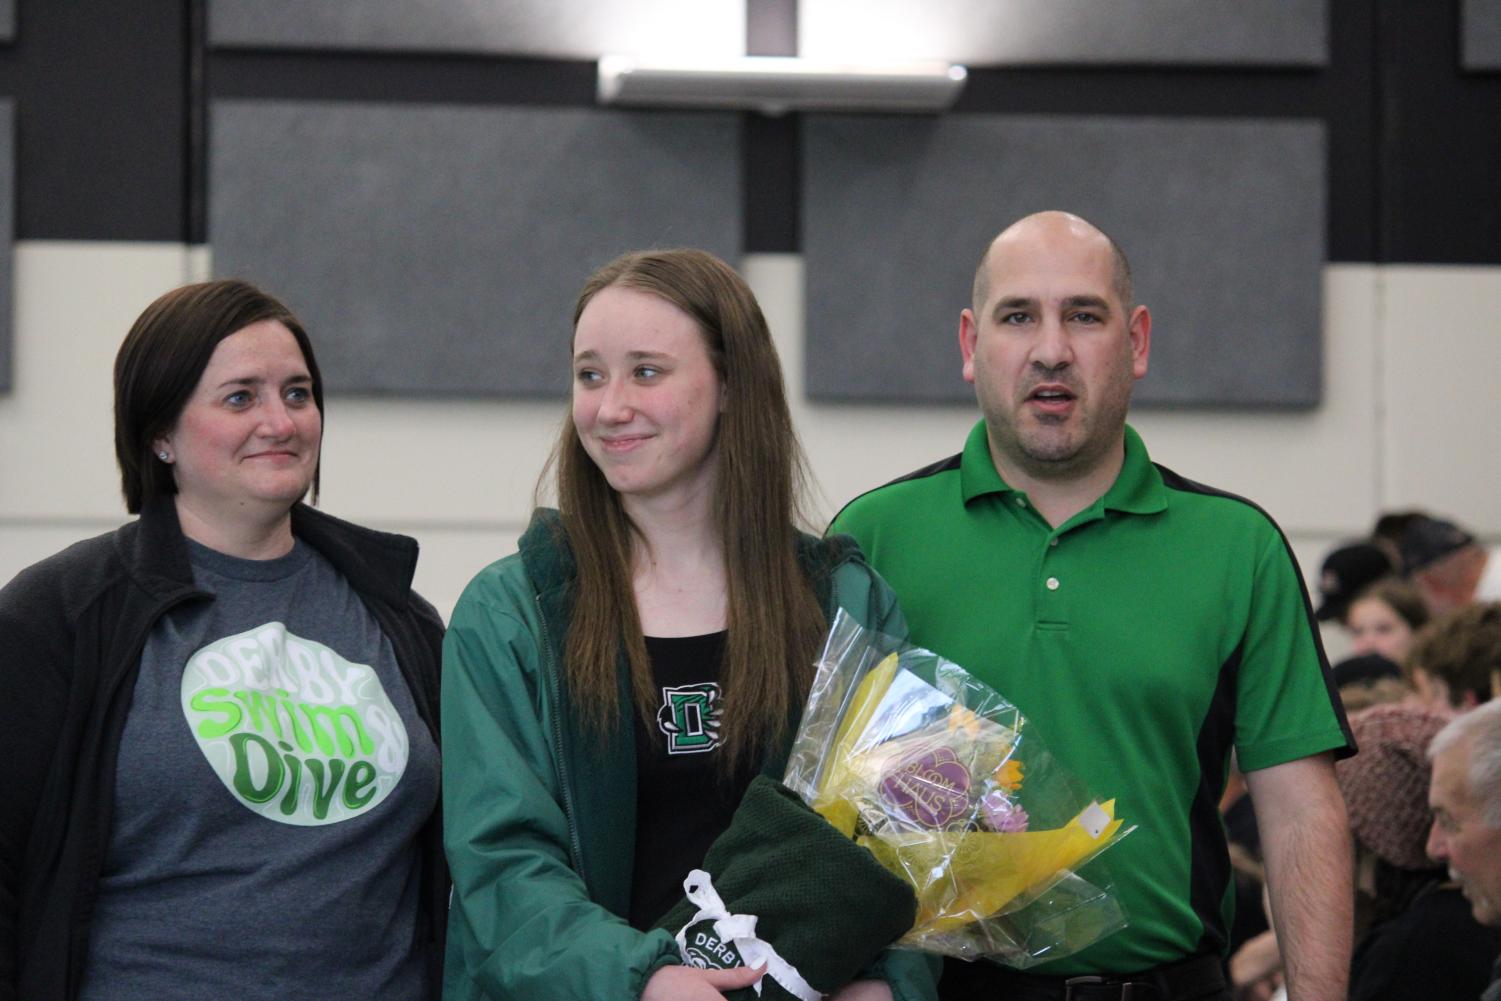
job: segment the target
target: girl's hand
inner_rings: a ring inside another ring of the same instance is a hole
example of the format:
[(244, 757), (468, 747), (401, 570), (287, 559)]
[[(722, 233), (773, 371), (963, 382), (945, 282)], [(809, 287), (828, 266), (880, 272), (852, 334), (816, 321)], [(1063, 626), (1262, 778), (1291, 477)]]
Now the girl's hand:
[(720, 970), (707, 970), (681, 965), (673, 965), (659, 968), (648, 980), (641, 996), (641, 1001), (725, 1001), (722, 991), (751, 987), (765, 972), (765, 966), (743, 967)]

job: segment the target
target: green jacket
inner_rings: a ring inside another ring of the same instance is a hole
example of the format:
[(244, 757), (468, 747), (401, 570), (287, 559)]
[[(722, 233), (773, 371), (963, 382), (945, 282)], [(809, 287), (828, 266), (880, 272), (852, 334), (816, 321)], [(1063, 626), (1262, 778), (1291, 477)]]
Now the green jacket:
[[(639, 932), (626, 923), (634, 853), (636, 782), (633, 728), (626, 722), (606, 738), (583, 734), (570, 713), (559, 668), (572, 606), (573, 561), (555, 511), (539, 510), (520, 542), (520, 552), (481, 570), (457, 602), (445, 639), (442, 699), (445, 842), (454, 884), (444, 984), (444, 1001), (636, 1001), (652, 972), (679, 961), (676, 945), (668, 931)], [(866, 625), (901, 636), (906, 630), (894, 597), (847, 537), (799, 537), (799, 555), (828, 613), (841, 606)], [(891, 952), (870, 972), (890, 982), (897, 1001), (918, 1001), (936, 996), (934, 966), (916, 953)], [(619, 679), (622, 706), (632, 704), (623, 664)], [(785, 752), (764, 769), (780, 778)]]

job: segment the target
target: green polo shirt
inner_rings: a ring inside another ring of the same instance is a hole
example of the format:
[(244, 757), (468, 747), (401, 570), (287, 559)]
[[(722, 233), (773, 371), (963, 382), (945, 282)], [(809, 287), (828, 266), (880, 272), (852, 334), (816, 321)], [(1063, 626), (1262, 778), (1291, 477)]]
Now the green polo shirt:
[(1106, 495), (1054, 530), (1024, 495), (1006, 485), (993, 465), (982, 420), (972, 431), (961, 454), (862, 495), (839, 513), (830, 530), (851, 534), (898, 595), (914, 642), (956, 661), (1019, 707), (1053, 753), (1137, 830), (1084, 870), (1085, 877), (1114, 884), (1130, 926), (1073, 957), (1038, 968), (1038, 972), (1068, 974), (1137, 971), (1204, 951), (1225, 950), (1232, 913), (1231, 875), (1218, 805), (1233, 745), (1243, 770), (1255, 770), (1325, 751), (1353, 747), (1333, 689), (1306, 591), (1287, 542), (1268, 515), (1244, 499), (1203, 487), (1151, 463), (1140, 437), (1128, 426), (1123, 469)]

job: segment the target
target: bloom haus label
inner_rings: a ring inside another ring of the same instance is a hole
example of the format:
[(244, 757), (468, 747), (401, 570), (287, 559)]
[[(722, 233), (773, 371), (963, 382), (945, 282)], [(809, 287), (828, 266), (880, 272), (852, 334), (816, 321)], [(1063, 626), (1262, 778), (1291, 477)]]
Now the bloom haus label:
[(881, 796), (909, 818), (925, 828), (939, 829), (964, 814), (969, 806), (970, 775), (966, 767), (948, 747), (938, 748), (909, 756), (887, 774), (880, 786)]

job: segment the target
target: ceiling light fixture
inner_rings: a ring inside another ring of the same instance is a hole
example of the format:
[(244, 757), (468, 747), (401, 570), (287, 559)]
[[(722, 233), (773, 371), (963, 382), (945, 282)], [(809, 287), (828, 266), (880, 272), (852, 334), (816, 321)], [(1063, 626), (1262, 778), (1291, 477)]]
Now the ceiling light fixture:
[(605, 105), (756, 110), (773, 116), (793, 111), (840, 111), (937, 113), (953, 105), (968, 76), (964, 66), (943, 62), (911, 62), (863, 66), (784, 57), (743, 57), (705, 63), (671, 62), (607, 54), (598, 63), (598, 101)]

